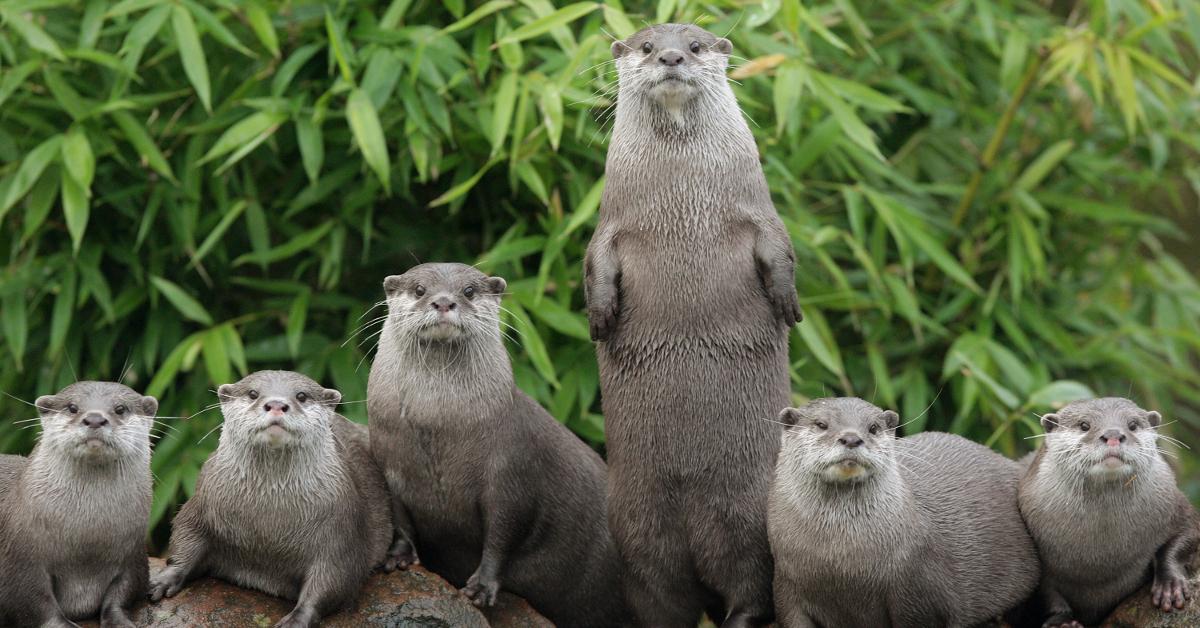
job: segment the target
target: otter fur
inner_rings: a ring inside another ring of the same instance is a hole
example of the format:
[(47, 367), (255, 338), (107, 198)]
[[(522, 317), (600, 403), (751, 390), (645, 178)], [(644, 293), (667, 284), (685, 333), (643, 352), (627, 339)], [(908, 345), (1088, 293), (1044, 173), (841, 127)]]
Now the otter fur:
[(1143, 409), (1124, 397), (1075, 401), (1040, 419), (1046, 433), (1020, 485), (1020, 509), (1036, 542), (1045, 566), (1040, 592), (1046, 626), (1076, 627), (1100, 623), (1124, 599), (1150, 580), (1153, 604), (1165, 612), (1183, 608), (1190, 595), (1185, 566), (1200, 544), (1200, 517), (1176, 485), (1174, 473), (1157, 448), (1160, 413)]
[(857, 398), (818, 399), (802, 407), (785, 409), (778, 419), (786, 425), (770, 505), (770, 538), (775, 557), (775, 601), (781, 627), (792, 628), (973, 626), (1017, 608), (1035, 591), (1039, 576), (1038, 555), (1017, 508), (1018, 464), (983, 446), (947, 433), (927, 433), (896, 439), (898, 415)]
[(616, 552), (605, 525), (605, 465), (599, 456), (515, 385), (508, 355), (501, 340), (499, 309), (506, 282), (461, 264), (423, 264), (383, 282), (389, 310), (369, 377), (368, 408), (372, 450), (386, 474), (393, 498), (397, 535), (390, 563), (401, 568), (418, 560), (457, 586), (479, 607), (491, 606), (502, 588), (525, 598), (540, 612), (559, 626), (614, 626), (624, 621)]
[(370, 454), (367, 427), (353, 423), (334, 412), (342, 395), (296, 372), (262, 370), (217, 390), (225, 420), (217, 449), (203, 465), (192, 498), (184, 504), (173, 522), (166, 567), (151, 582), (151, 599), (174, 596), (189, 580), (207, 575), (298, 602), (294, 609), (275, 625), (288, 628), (318, 625), (320, 618), (352, 604), (372, 569), (384, 563), (392, 532), (385, 481)]
[(728, 625), (768, 623), (772, 617), (771, 586), (772, 560), (766, 535), (766, 503), (780, 439), (779, 426), (769, 421), (790, 403), (788, 332), (801, 317), (794, 282), (794, 255), (790, 238), (772, 203), (754, 140), (725, 77), (731, 43), (693, 25), (665, 24), (646, 28), (612, 46), (618, 72), (619, 92), (598, 225), (587, 250), (585, 269), (588, 315), (599, 364), (608, 458), (610, 527), (626, 568), (626, 593), (641, 625), (659, 627), (694, 626), (703, 610)]
[(0, 456), (0, 592), (0, 626), (75, 626), (73, 622), (98, 617), (103, 628), (133, 626), (126, 611), (147, 593), (148, 565), (144, 542), (151, 505), (150, 430), (158, 405), (156, 398), (141, 395), (118, 383), (86, 381), (72, 384), (55, 395), (39, 397), (34, 404), (39, 409), (42, 432), (30, 457)]

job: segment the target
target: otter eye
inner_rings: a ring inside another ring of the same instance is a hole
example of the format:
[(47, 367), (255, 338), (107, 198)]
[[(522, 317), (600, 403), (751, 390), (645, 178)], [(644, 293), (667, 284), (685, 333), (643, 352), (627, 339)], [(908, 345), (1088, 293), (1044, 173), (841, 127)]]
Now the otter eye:
[(469, 286), (464, 289), (463, 294), (468, 298), (472, 298), (475, 294), (475, 288), (470, 286)]
[(1079, 425), (1080, 429), (1085, 432), (1090, 430), (1091, 425), (1087, 422), (1081, 422)]
[(77, 414), (79, 410), (78, 406), (77, 405), (72, 403), (67, 406), (67, 410), (72, 414)]
[(1136, 421), (1131, 421), (1128, 426), (1129, 431), (1136, 431), (1138, 427), (1138, 425)]
[(879, 427), (877, 424), (873, 425), (869, 428), (869, 433), (873, 435), (877, 435), (879, 432)]
[(701, 45), (697, 42), (693, 41), (690, 45), (690, 49), (693, 54), (699, 54), (701, 50)]
[(303, 392), (298, 392), (296, 395), (297, 402), (304, 403), (308, 398), (307, 394)]
[(650, 54), (653, 49), (653, 45), (649, 42), (645, 42), (642, 47), (642, 51), (646, 54)]
[(828, 428), (827, 424), (821, 421), (817, 421), (814, 423), (816, 427), (822, 430), (824, 430)]
[(119, 405), (114, 408), (114, 413), (118, 415), (122, 415), (125, 414), (126, 410), (126, 406), (122, 405)]
[(259, 393), (255, 390), (251, 389), (248, 393), (248, 397), (253, 400), (258, 398), (259, 397)]
[(415, 288), (414, 293), (417, 297), (421, 297), (425, 295), (426, 290), (423, 286), (419, 285)]

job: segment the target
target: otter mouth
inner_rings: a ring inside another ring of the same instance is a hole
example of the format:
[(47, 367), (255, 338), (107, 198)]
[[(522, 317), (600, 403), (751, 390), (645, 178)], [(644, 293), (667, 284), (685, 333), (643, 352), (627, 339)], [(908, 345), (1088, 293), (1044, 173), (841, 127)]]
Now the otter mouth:
[(1128, 462), (1120, 451), (1109, 451), (1104, 454), (1099, 463), (1103, 467), (1109, 469), (1116, 469), (1124, 466), (1128, 464)]
[(830, 481), (853, 481), (862, 479), (872, 473), (872, 466), (860, 456), (854, 455), (847, 455), (836, 459), (826, 465), (823, 474)]

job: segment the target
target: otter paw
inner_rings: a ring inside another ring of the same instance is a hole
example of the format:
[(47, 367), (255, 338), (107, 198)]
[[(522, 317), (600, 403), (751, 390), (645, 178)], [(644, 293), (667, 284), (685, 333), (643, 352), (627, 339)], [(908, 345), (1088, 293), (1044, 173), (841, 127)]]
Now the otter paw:
[(172, 597), (178, 593), (181, 589), (183, 584), (183, 578), (178, 571), (168, 568), (151, 579), (148, 589), (148, 596), (150, 600), (156, 602), (166, 597)]
[(1152, 604), (1164, 612), (1171, 612), (1172, 610), (1183, 609), (1187, 601), (1191, 596), (1186, 579), (1176, 576), (1174, 577), (1156, 578), (1152, 586)]
[(796, 292), (794, 286), (788, 285), (778, 290), (772, 290), (771, 300), (776, 316), (790, 328), (803, 319), (803, 317)]
[(420, 564), (420, 561), (415, 550), (411, 544), (403, 540), (398, 540), (389, 551), (384, 562), (381, 567), (384, 572), (391, 572), (398, 569), (402, 570), (406, 570), (411, 566)]
[(299, 609), (295, 609), (282, 618), (279, 622), (275, 624), (274, 628), (309, 628), (318, 625), (314, 618), (310, 618), (310, 614)]
[(588, 313), (590, 337), (594, 341), (600, 341), (607, 340), (611, 335), (616, 325), (618, 313), (617, 299), (612, 299), (605, 302), (596, 303), (594, 307), (589, 307)]
[(102, 617), (100, 623), (101, 628), (135, 628), (135, 624), (122, 612), (114, 612)]
[(477, 607), (490, 607), (495, 604), (500, 587), (499, 582), (494, 579), (486, 579), (482, 578), (476, 573), (469, 578), (467, 584), (462, 590), (463, 594)]
[(1043, 628), (1085, 628), (1085, 626), (1068, 615), (1060, 614), (1047, 619), (1045, 623), (1043, 623)]

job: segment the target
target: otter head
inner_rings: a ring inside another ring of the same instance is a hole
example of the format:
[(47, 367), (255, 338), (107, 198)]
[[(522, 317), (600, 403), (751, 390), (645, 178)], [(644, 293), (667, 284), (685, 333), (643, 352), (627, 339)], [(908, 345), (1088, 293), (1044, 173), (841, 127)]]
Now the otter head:
[(1100, 398), (1069, 403), (1057, 412), (1044, 415), (1040, 421), (1046, 432), (1044, 443), (1048, 453), (1060, 466), (1077, 472), (1086, 477), (1102, 481), (1125, 479), (1149, 467), (1158, 456), (1156, 428), (1162, 423), (1159, 412), (1144, 410), (1126, 398)]
[(828, 483), (861, 482), (871, 477), (891, 463), (891, 449), (899, 419), (895, 412), (881, 409), (863, 399), (847, 397), (814, 400), (799, 408), (786, 408), (779, 414), (779, 421), (785, 425), (783, 448), (787, 456), (797, 456), (800, 470), (811, 473)]
[(720, 38), (697, 26), (689, 24), (661, 24), (644, 28), (625, 40), (613, 42), (612, 51), (618, 71), (620, 96), (625, 97), (637, 94), (647, 97), (669, 111), (677, 111), (684, 104), (701, 95), (711, 94), (714, 81), (726, 86), (725, 72), (733, 45), (728, 39)]
[(35, 402), (41, 416), (42, 433), (39, 446), (73, 459), (94, 463), (105, 463), (149, 453), (149, 432), (159, 404), (154, 397), (144, 396), (121, 384), (108, 382), (83, 381), (68, 386), (55, 395), (40, 396)]
[(452, 342), (480, 334), (499, 338), (499, 303), (506, 286), (505, 280), (499, 277), (490, 277), (470, 266), (454, 263), (431, 263), (417, 266), (400, 275), (388, 276), (384, 282), (389, 312), (386, 326), (402, 336), (437, 342)]
[(236, 446), (261, 447), (274, 450), (316, 447), (330, 437), (330, 421), (341, 398), (340, 391), (323, 387), (304, 375), (288, 371), (257, 371), (235, 383), (222, 385), (217, 389), (225, 421), (222, 430), (221, 443), (228, 441)]

